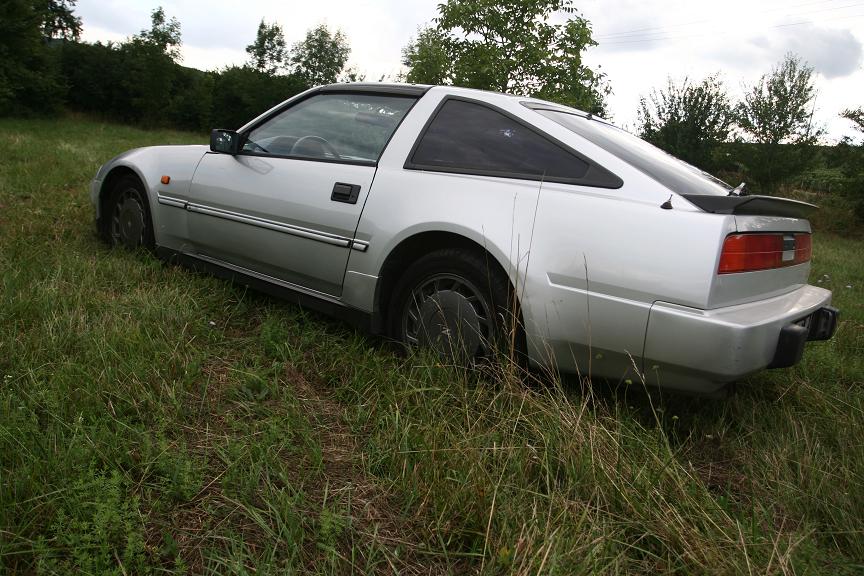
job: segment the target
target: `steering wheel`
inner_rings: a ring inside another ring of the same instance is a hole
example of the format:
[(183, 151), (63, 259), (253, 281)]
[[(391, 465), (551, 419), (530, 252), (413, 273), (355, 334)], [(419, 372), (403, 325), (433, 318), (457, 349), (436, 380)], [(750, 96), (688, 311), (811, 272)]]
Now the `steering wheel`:
[[(309, 144), (313, 143), (319, 147), (325, 154), (328, 154), (337, 159), (342, 158), (328, 141), (321, 137), (313, 135), (308, 135), (300, 138), (292, 146), (290, 154), (293, 155), (314, 156), (314, 153), (309, 153)], [(305, 145), (306, 150), (302, 149)]]

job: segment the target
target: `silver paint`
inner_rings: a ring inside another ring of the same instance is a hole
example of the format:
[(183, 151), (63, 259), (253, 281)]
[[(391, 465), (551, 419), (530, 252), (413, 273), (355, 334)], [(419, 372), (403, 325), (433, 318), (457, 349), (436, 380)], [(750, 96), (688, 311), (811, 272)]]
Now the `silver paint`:
[[(716, 273), (724, 238), (730, 233), (763, 231), (810, 232), (807, 220), (707, 214), (630, 165), (553, 121), (521, 105), (523, 98), (450, 87), (433, 87), (417, 102), (394, 134), (376, 167), (306, 160), (213, 154), (204, 146), (153, 147), (126, 152), (101, 167), (90, 188), (95, 206), (109, 172), (120, 167), (133, 170), (144, 183), (150, 199), (158, 245), (373, 315), (378, 309), (375, 299), (383, 265), (394, 249), (418, 233), (443, 232), (464, 237), (486, 250), (506, 272), (519, 295), (532, 364), (620, 380), (686, 390), (708, 392), (769, 365), (781, 326), (830, 303), (831, 292), (806, 285), (810, 264), (750, 273), (720, 275)], [(446, 95), (458, 95), (495, 105), (563, 142), (623, 178), (624, 186), (615, 190), (483, 176), (404, 170), (405, 160), (431, 114)], [(353, 205), (329, 201), (335, 181), (361, 185), (359, 201)], [(659, 208), (672, 194), (672, 211)], [(159, 183), (162, 174), (171, 176), (170, 186)]]

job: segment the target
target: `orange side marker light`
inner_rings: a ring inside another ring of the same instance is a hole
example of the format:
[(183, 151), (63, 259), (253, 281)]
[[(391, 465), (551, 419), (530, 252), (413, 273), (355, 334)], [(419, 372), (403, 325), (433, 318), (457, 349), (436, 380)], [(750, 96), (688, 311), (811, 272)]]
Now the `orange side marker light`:
[(163, 175), (161, 178), (161, 183), (165, 185), (168, 185), (170, 182), (170, 176), (166, 175)]

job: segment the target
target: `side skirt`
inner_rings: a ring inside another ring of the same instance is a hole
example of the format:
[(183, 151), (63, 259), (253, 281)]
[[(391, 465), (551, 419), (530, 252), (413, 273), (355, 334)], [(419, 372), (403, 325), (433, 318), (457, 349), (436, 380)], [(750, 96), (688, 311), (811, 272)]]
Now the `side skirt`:
[(251, 271), (247, 273), (238, 267), (223, 265), (214, 260), (202, 258), (175, 250), (159, 246), (156, 249), (156, 255), (163, 261), (174, 264), (180, 264), (196, 271), (213, 275), (253, 289), (258, 291), (344, 321), (356, 328), (368, 333), (372, 333), (372, 314), (347, 306), (334, 299), (328, 299), (304, 292), (299, 287), (293, 288), (286, 284), (277, 283), (278, 280), (269, 281)]

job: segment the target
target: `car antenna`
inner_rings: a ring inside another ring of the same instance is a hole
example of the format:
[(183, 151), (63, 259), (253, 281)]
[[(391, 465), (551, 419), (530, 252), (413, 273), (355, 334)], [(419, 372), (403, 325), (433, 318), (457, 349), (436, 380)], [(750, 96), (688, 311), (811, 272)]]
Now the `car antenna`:
[(670, 210), (673, 208), (672, 203), (672, 196), (670, 193), (670, 196), (668, 200), (663, 203), (660, 207), (665, 210)]

